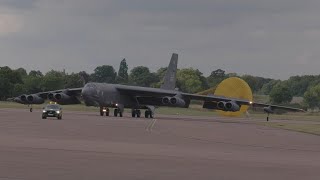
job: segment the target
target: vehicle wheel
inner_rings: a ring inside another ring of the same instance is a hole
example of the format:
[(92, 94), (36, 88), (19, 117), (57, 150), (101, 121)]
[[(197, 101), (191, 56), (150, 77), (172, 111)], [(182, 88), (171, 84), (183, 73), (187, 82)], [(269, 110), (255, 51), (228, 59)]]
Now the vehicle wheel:
[(30, 110), (31, 113), (33, 110), (33, 108), (28, 109)]
[(123, 117), (123, 113), (119, 110), (119, 116), (122, 117)]
[(114, 116), (117, 117), (118, 115), (118, 109), (114, 109)]
[(42, 118), (42, 119), (46, 119), (47, 117), (43, 115)]
[(149, 118), (149, 111), (145, 111), (145, 118)]
[(106, 116), (109, 116), (109, 109), (106, 113)]
[(153, 113), (150, 111), (149, 117), (152, 118), (153, 118)]

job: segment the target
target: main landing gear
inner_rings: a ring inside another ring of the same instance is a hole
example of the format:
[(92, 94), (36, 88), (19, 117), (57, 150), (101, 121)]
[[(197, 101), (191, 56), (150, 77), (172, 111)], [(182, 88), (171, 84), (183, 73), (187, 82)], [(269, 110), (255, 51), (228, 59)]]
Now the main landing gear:
[(32, 105), (28, 105), (30, 113), (31, 112), (33, 112), (33, 108)]
[(123, 117), (123, 111), (122, 113), (121, 109), (117, 108), (118, 109), (114, 109), (114, 116), (117, 117), (119, 113), (120, 118), (121, 117)]
[(135, 117), (140, 118), (141, 115), (141, 111), (138, 109), (133, 109), (131, 113), (133, 118)]
[[(131, 112), (132, 117), (135, 118), (135, 117), (140, 118), (141, 116), (141, 110), (137, 109), (133, 109)], [(145, 118), (153, 118), (153, 112), (149, 110), (146, 110), (145, 113)]]
[(145, 113), (145, 118), (153, 118), (153, 112), (149, 110), (146, 110)]

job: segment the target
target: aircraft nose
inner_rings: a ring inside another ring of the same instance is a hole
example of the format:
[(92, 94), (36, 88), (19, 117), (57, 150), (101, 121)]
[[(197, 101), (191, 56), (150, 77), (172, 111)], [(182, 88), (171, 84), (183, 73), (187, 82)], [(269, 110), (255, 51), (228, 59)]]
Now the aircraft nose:
[(88, 87), (85, 87), (82, 89), (82, 93), (81, 93), (83, 97), (87, 97), (93, 94), (94, 93), (93, 89)]
[(97, 95), (96, 94), (96, 89), (95, 88), (90, 86), (91, 85), (87, 85), (82, 89), (82, 93), (81, 93), (83, 97), (89, 97)]

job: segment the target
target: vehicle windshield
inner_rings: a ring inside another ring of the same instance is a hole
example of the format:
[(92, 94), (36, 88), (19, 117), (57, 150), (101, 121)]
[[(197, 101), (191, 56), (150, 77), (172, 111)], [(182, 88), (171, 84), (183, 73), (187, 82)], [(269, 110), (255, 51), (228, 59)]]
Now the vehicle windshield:
[(60, 106), (59, 105), (49, 104), (51, 105), (47, 105), (46, 108), (47, 109), (56, 109), (56, 110), (60, 109)]

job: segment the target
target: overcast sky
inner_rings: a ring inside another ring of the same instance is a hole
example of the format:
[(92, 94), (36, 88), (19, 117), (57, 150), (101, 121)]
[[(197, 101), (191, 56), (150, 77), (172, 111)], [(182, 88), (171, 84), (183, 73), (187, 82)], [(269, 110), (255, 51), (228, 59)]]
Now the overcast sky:
[(192, 67), (197, 68), (206, 75), (218, 68), (241, 74), (249, 74), (280, 79), (285, 79), (292, 75), (311, 74), (320, 74), (320, 0), (314, 0), (151, 0), (0, 0), (0, 66), (9, 66), (13, 68), (23, 67), (29, 71), (35, 69), (45, 72), (51, 69), (60, 70), (64, 69), (68, 72), (77, 72), (84, 70), (91, 73), (96, 66), (107, 64), (112, 65), (118, 70), (121, 59), (126, 57), (129, 68), (140, 65), (148, 66), (153, 71), (168, 64), (172, 51), (179, 54), (179, 68)]

